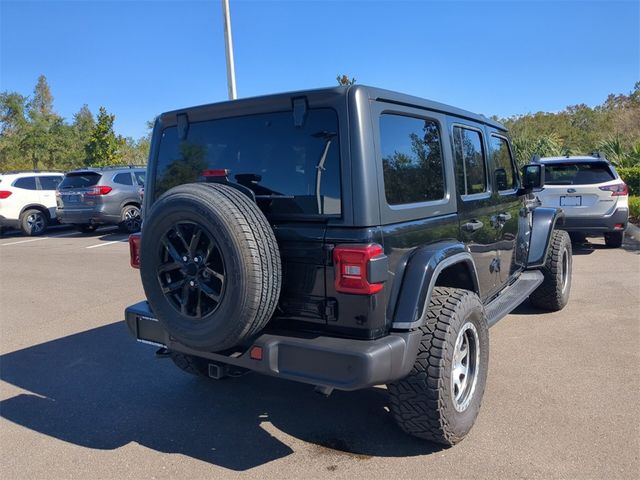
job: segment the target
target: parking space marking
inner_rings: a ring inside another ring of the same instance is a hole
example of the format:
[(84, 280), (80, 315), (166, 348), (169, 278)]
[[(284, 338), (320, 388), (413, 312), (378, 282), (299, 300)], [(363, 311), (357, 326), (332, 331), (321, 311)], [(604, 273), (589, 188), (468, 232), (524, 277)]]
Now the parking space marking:
[(118, 243), (124, 243), (128, 241), (129, 240), (116, 240), (114, 241), (102, 242), (102, 243), (89, 246), (85, 247), (85, 248), (89, 249), (96, 248), (113, 244)]
[(1, 244), (0, 245), (1, 246), (5, 246), (21, 244), (44, 240), (52, 238), (64, 237), (68, 236), (79, 235), (82, 233), (80, 232), (72, 232), (70, 233), (65, 233), (65, 234), (45, 236), (31, 239), (23, 240), (12, 242)]

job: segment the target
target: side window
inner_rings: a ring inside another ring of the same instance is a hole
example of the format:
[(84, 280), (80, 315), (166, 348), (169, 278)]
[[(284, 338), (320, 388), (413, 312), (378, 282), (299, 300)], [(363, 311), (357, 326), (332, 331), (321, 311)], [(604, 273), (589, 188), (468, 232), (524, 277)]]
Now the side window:
[(42, 190), (55, 190), (61, 182), (63, 177), (61, 176), (39, 176), (40, 185)]
[(133, 181), (132, 180), (131, 175), (128, 171), (127, 173), (120, 173), (114, 176), (114, 180), (113, 178), (114, 183), (125, 185), (133, 185)]
[(442, 199), (445, 195), (444, 180), (444, 171), (441, 146), (441, 137), (436, 121), (391, 114), (383, 114), (380, 118), (380, 127), (381, 149), (384, 177), (385, 193), (388, 204), (393, 205), (415, 203)]
[(458, 187), (461, 195), (469, 195), (487, 192), (485, 159), (482, 144), (482, 138), (480, 132), (462, 127), (454, 127), (453, 131), (454, 139), (454, 149), (456, 160), (456, 172), (458, 183)]
[(490, 139), (490, 145), (491, 155), (493, 162), (494, 170), (498, 191), (504, 191), (514, 189), (516, 185), (515, 173), (513, 161), (507, 140), (505, 138), (492, 135)]
[(145, 172), (136, 172), (134, 173), (136, 180), (137, 184), (140, 186), (144, 186), (145, 180)]
[(14, 187), (23, 189), (32, 190), (37, 190), (36, 182), (35, 177), (23, 177), (16, 180), (13, 185)]

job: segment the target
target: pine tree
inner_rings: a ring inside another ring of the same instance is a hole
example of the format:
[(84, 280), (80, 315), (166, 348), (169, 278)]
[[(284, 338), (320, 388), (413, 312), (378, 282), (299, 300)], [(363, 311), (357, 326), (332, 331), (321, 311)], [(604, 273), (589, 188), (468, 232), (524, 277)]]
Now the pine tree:
[(85, 165), (90, 166), (105, 166), (118, 164), (121, 160), (121, 149), (123, 142), (121, 138), (114, 133), (113, 126), (115, 115), (109, 114), (105, 108), (101, 106), (98, 113), (96, 122), (93, 128), (88, 142), (85, 148), (86, 157), (85, 161)]

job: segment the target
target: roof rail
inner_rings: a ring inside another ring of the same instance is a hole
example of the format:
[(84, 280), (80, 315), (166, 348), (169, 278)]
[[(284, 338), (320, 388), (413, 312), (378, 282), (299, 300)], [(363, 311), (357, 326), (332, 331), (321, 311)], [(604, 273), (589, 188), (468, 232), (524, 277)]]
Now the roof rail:
[(136, 165), (128, 164), (130, 165), (123, 164), (125, 165), (120, 165), (98, 166), (90, 166), (78, 168), (71, 170), (71, 172), (84, 171), (106, 171), (119, 169), (123, 169), (130, 168), (128, 169), (141, 168), (146, 168), (146, 165)]
[(604, 161), (607, 161), (608, 163), (608, 160), (602, 152), (598, 151), (593, 151), (591, 154), (591, 156), (598, 158), (599, 158)]
[(0, 174), (7, 175), (11, 174), (30, 173), (65, 173), (64, 171), (60, 170), (51, 169), (43, 170), (35, 169), (33, 170), (12, 170), (4, 171), (0, 172)]

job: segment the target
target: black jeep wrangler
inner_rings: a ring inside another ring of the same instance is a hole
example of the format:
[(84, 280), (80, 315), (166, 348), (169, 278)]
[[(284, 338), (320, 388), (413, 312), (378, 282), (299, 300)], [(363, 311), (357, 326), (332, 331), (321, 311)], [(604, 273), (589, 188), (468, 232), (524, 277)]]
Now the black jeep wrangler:
[(544, 184), (544, 166), (525, 165), (523, 178), (519, 175), (505, 127), (491, 120), (453, 107), (389, 91), (357, 85), (224, 102), (165, 113), (156, 119), (148, 167), (142, 234), (130, 236), (132, 266), (139, 267), (147, 301), (126, 308), (126, 324), (138, 340), (160, 346), (159, 352), (190, 373), (219, 378), (250, 370), (314, 385), (326, 395), (333, 389), (352, 390), (387, 384), (391, 410), (401, 428), (410, 434), (447, 445), (457, 443), (468, 433), (478, 413), (486, 382), (489, 353), (489, 328), (528, 298), (534, 306), (550, 311), (562, 310), (568, 300), (571, 283), (571, 244), (567, 233), (554, 228), (562, 213), (554, 208), (539, 208), (531, 192)]

